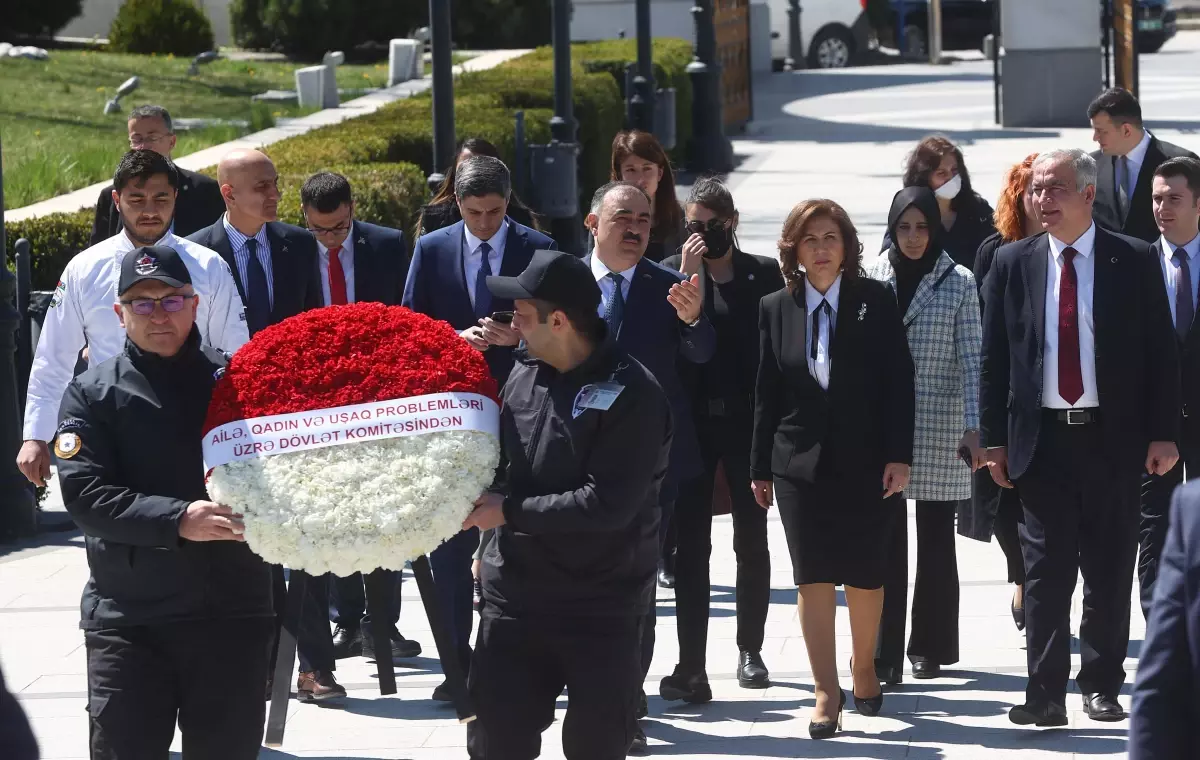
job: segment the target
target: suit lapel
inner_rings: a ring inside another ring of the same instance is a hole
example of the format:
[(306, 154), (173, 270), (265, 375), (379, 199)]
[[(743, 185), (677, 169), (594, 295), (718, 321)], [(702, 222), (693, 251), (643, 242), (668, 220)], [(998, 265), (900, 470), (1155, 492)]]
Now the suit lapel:
[(651, 266), (645, 259), (641, 259), (635, 267), (625, 303), (625, 311), (622, 321), (621, 335), (625, 335), (624, 325), (629, 323), (638, 324), (651, 324), (651, 318), (641, 313), (648, 310), (652, 294), (649, 290), (653, 277), (649, 270)]
[[(939, 256), (934, 268), (930, 273), (924, 276), (920, 280), (902, 322), (906, 327), (910, 326), (916, 318), (932, 301), (936, 293), (934, 286), (946, 271), (954, 266), (953, 260), (943, 252)], [(893, 287), (895, 278), (893, 273), (892, 277)]]
[(1034, 327), (1034, 339), (1038, 341), (1037, 352), (1039, 369), (1043, 360), (1046, 313), (1047, 276), (1049, 248), (1048, 235), (1043, 234), (1026, 249), (1022, 257), (1022, 269), (1025, 282), (1025, 289), (1029, 296), (1028, 301)]
[(284, 294), (288, 292), (287, 282), (290, 278), (290, 253), (287, 241), (277, 234), (273, 228), (272, 223), (268, 223), (265, 227), (270, 248), (271, 274), (274, 295), (272, 309), (272, 319), (274, 323), (280, 320), (280, 314), (285, 313), (283, 306)]
[(1151, 202), (1153, 178), (1155, 171), (1160, 164), (1166, 160), (1166, 156), (1162, 152), (1156, 137), (1152, 136), (1143, 159), (1130, 201), (1130, 208), (1137, 207), (1149, 206)]
[(840, 287), (838, 308), (836, 314), (836, 321), (830, 343), (830, 368), (829, 389), (834, 388), (836, 379), (841, 375), (841, 365), (845, 363), (839, 360), (844, 344), (852, 340), (856, 327), (851, 323), (859, 319), (860, 311), (865, 319), (865, 310), (856, 280), (848, 278), (843, 275)]
[(381, 301), (376, 295), (377, 276), (376, 271), (376, 255), (370, 243), (367, 235), (361, 230), (359, 223), (355, 221), (351, 230), (351, 237), (353, 241), (354, 278), (355, 292), (355, 302), (370, 301)]
[(224, 226), (223, 220), (218, 220), (213, 226), (209, 241), (209, 247), (216, 252), (225, 260), (232, 272), (239, 295), (244, 303), (246, 299), (245, 290), (233, 251), (232, 247)]
[(778, 355), (784, 357), (794, 351), (797, 358), (794, 363), (800, 374), (809, 378), (819, 388), (808, 369), (807, 337), (808, 333), (805, 289), (803, 281), (790, 295), (794, 309), (785, 305), (781, 319), (781, 344)]
[(519, 230), (516, 223), (509, 219), (507, 236), (505, 241), (499, 275), (504, 276), (519, 276), (526, 266), (521, 263), (524, 258), (521, 254), (525, 252), (530, 245), (527, 236), (523, 230)]
[(1098, 386), (1103, 382), (1100, 362), (1109, 355), (1120, 356), (1121, 346), (1108, 346), (1108, 320), (1112, 311), (1119, 320), (1120, 316), (1119, 306), (1122, 302), (1119, 259), (1109, 245), (1110, 239), (1109, 235), (1097, 226), (1093, 253), (1094, 281), (1091, 310), (1093, 321), (1095, 368)]

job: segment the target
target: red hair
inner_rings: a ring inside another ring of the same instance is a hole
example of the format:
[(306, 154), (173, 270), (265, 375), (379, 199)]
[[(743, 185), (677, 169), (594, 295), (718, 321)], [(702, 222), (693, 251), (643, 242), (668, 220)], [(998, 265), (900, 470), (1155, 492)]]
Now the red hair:
[(994, 215), (995, 228), (1007, 243), (1026, 238), (1025, 229), (1026, 218), (1023, 203), (1023, 196), (1032, 178), (1032, 166), (1038, 155), (1037, 153), (1031, 153), (1022, 162), (1011, 167), (1005, 175), (1004, 186), (998, 199)]

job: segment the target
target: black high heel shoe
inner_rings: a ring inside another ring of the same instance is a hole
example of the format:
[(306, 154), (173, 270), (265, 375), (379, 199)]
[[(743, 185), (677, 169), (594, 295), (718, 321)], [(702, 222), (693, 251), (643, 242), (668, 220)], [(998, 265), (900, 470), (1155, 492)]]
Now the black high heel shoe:
[(827, 739), (833, 737), (837, 731), (841, 729), (842, 725), (842, 715), (846, 700), (844, 691), (839, 688), (839, 696), (840, 700), (836, 716), (835, 718), (819, 722), (814, 721), (810, 721), (808, 729), (811, 739)]
[[(873, 697), (866, 698), (862, 698), (854, 694), (852, 685), (852, 692), (855, 704), (856, 710), (859, 714), (869, 717), (873, 717), (879, 714), (883, 701), (882, 683), (881, 690), (879, 694)], [(853, 680), (853, 657), (850, 661), (851, 676)]]

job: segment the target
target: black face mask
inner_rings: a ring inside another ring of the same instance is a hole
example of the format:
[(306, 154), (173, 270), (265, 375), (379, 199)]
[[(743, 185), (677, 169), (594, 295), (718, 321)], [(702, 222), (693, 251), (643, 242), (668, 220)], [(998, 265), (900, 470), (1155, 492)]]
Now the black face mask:
[(707, 249), (703, 255), (705, 259), (719, 259), (725, 256), (728, 252), (732, 244), (732, 231), (724, 227), (716, 229), (706, 229), (702, 234)]

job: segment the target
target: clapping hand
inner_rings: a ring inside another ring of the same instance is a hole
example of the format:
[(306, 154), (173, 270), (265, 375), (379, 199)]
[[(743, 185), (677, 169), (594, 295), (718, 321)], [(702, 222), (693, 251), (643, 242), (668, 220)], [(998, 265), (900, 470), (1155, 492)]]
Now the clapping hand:
[(692, 274), (689, 279), (676, 284), (671, 287), (667, 299), (676, 310), (679, 319), (686, 324), (690, 325), (700, 317), (702, 303), (699, 285), (700, 280), (698, 274)]

